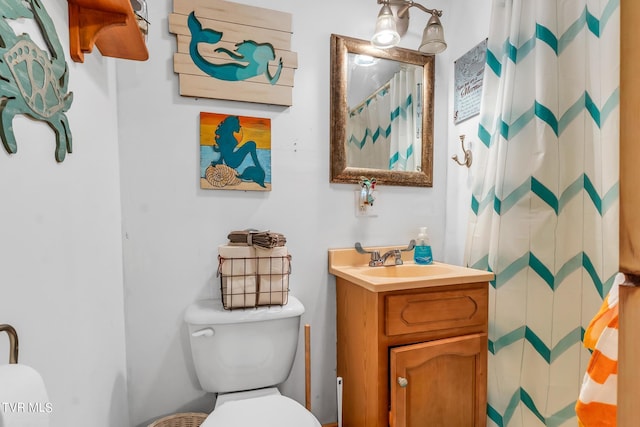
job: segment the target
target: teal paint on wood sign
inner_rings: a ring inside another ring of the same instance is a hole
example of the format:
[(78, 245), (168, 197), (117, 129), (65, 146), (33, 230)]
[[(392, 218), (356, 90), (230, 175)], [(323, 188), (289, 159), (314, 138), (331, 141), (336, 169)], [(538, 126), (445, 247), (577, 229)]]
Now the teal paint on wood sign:
[(193, 62), (204, 72), (210, 76), (221, 80), (232, 81), (241, 81), (260, 76), (264, 74), (268, 82), (273, 85), (278, 81), (283, 67), (283, 61), (280, 57), (276, 72), (272, 76), (268, 68), (270, 62), (276, 59), (274, 47), (269, 43), (257, 43), (251, 40), (236, 43), (234, 52), (222, 47), (215, 48), (214, 52), (226, 54), (232, 62), (217, 64), (209, 62), (198, 52), (198, 43), (216, 44), (222, 40), (223, 33), (212, 29), (203, 29), (193, 11), (188, 18), (188, 26), (191, 34), (190, 53)]
[(169, 16), (169, 31), (176, 35), (177, 50), (174, 56), (174, 71), (179, 77), (180, 96), (188, 96), (277, 105), (291, 106), (293, 101), (294, 74), (298, 66), (297, 53), (291, 50), (292, 27), (292, 14), (285, 12), (222, 0), (173, 0), (173, 12)]
[[(0, 137), (7, 152), (17, 153), (17, 145), (12, 124), (15, 116), (21, 114), (27, 115), (33, 119), (47, 123), (56, 135), (56, 144), (55, 157), (58, 162), (63, 162), (67, 152), (72, 153), (72, 137), (65, 111), (69, 111), (74, 95), (68, 91), (68, 66), (52, 20), (46, 11), (40, 0), (0, 0)], [(7, 20), (23, 19), (34, 19), (50, 52), (43, 51), (26, 33), (16, 35)]]

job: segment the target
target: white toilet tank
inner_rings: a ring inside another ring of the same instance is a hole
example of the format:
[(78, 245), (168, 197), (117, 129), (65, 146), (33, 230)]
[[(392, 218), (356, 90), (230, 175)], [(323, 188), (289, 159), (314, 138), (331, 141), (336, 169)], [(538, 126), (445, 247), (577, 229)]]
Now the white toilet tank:
[(292, 367), (297, 347), (301, 315), (305, 312), (301, 301), (290, 295), (285, 306), (268, 306), (246, 309), (224, 310), (220, 300), (201, 300), (188, 307), (185, 314), (185, 320), (188, 325), (192, 355), (197, 375), (203, 390), (216, 393), (223, 393), (274, 386), (286, 381)]

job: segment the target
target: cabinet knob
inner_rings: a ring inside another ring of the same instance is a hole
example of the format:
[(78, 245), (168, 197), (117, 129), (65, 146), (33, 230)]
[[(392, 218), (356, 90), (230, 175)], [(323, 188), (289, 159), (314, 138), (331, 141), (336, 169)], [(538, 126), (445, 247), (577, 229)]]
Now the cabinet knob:
[(408, 381), (406, 378), (402, 377), (398, 377), (397, 380), (398, 385), (403, 388), (407, 386), (408, 385)]

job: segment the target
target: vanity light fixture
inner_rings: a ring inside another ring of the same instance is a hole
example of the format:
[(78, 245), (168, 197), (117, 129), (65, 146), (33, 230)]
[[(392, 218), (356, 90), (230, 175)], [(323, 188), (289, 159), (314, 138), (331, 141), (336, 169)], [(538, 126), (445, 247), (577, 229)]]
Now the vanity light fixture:
[(384, 3), (377, 17), (375, 32), (371, 40), (372, 44), (377, 47), (383, 49), (394, 47), (399, 43), (401, 37), (397, 30), (396, 20), (388, 3)]
[[(385, 49), (396, 46), (407, 30), (409, 21), (409, 9), (414, 6), (427, 13), (432, 14), (424, 30), (422, 40), (418, 49), (420, 52), (431, 55), (440, 53), (446, 49), (447, 45), (444, 38), (444, 31), (439, 18), (443, 15), (441, 10), (427, 8), (422, 5), (411, 0), (377, 0), (377, 3), (383, 5), (377, 17), (375, 32), (371, 40), (372, 45), (378, 48)], [(394, 16), (391, 6), (397, 7), (396, 17)]]

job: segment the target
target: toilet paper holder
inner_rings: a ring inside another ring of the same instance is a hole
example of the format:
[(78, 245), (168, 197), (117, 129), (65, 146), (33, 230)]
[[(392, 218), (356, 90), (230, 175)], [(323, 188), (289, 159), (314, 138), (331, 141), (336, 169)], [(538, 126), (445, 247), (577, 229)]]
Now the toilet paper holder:
[(0, 332), (6, 332), (9, 337), (10, 349), (9, 360), (9, 364), (17, 364), (18, 362), (19, 345), (18, 344), (18, 336), (16, 331), (11, 325), (5, 324), (0, 324)]

